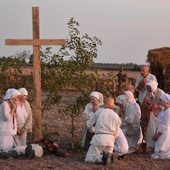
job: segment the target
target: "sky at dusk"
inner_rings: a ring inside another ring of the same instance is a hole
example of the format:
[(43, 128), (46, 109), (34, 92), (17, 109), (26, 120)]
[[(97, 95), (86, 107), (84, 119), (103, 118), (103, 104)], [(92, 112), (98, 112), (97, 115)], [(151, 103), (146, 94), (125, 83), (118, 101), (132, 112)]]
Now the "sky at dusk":
[[(79, 29), (82, 35), (86, 33), (91, 37), (96, 36), (101, 39), (103, 45), (98, 47), (98, 56), (95, 62), (98, 63), (127, 63), (146, 64), (148, 50), (163, 47), (170, 47), (170, 0), (0, 0), (0, 56), (10, 56), (19, 52), (26, 50), (32, 51), (32, 48), (27, 46), (5, 46), (5, 39), (32, 39), (32, 7), (39, 7), (40, 21), (40, 38), (47, 39), (58, 39), (62, 38), (64, 39), (68, 37), (68, 31), (67, 22), (73, 17), (80, 25)], [(60, 47), (52, 46), (53, 52), (56, 53)]]

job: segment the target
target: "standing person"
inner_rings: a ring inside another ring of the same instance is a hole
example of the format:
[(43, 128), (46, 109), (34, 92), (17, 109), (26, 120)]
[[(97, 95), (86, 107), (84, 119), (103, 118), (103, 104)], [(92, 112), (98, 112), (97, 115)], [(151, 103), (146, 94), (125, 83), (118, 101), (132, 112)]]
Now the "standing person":
[(157, 118), (159, 114), (162, 110), (163, 109), (161, 105), (159, 104), (159, 100), (160, 96), (164, 93), (164, 91), (158, 88), (158, 83), (154, 81), (147, 81), (146, 86), (145, 84), (147, 91), (145, 97), (142, 103), (142, 107), (146, 108), (146, 112), (148, 117), (147, 119), (146, 126), (147, 127), (146, 132), (146, 147), (148, 151), (151, 150), (153, 150), (155, 146), (155, 141), (152, 140), (152, 136), (155, 134), (156, 130), (157, 122)]
[(158, 122), (156, 132), (152, 138), (155, 142), (156, 141), (155, 145), (154, 154), (151, 155), (151, 158), (158, 159), (158, 158), (165, 159), (167, 158), (168, 160), (170, 157), (170, 95), (165, 93), (160, 96), (160, 105), (164, 107), (164, 109), (159, 113), (158, 118)]
[[(95, 112), (99, 107), (101, 105), (103, 105), (103, 96), (100, 92), (94, 91), (92, 93), (91, 91), (90, 98), (90, 103), (88, 103), (85, 107), (85, 109), (83, 113), (83, 120), (87, 121), (86, 122), (86, 123), (93, 117)], [(86, 126), (83, 133), (82, 142), (82, 146), (85, 150), (89, 150), (88, 149), (90, 145), (90, 142), (94, 134), (95, 133), (92, 133), (87, 130), (87, 126)]]
[[(133, 102), (129, 102), (133, 100), (128, 98), (131, 97), (129, 96), (126, 94), (121, 94), (123, 95), (119, 95), (116, 99), (116, 103), (120, 108), (119, 114), (121, 118), (122, 122), (121, 128), (126, 137), (127, 141), (128, 141), (129, 149), (128, 153), (131, 153), (137, 151), (141, 142), (142, 134), (140, 126), (140, 113), (138, 109), (134, 107)], [(131, 91), (131, 96), (134, 100), (134, 97), (132, 93)]]
[(128, 74), (124, 73), (123, 67), (120, 67), (119, 70), (117, 77), (118, 75), (118, 94), (119, 96), (122, 92), (123, 81), (124, 82), (125, 82), (127, 75)]
[(0, 149), (5, 152), (6, 152), (12, 149), (14, 141), (13, 140), (13, 136), (16, 135), (17, 131), (17, 126), (16, 121), (17, 115), (16, 111), (17, 107), (18, 98), (20, 94), (16, 89), (8, 89), (4, 97), (4, 101), (0, 106)]
[(19, 102), (17, 106), (17, 111), (18, 115), (17, 120), (17, 135), (14, 136), (14, 145), (17, 146), (25, 146), (27, 143), (27, 134), (28, 132), (32, 132), (32, 111), (29, 102), (27, 100), (28, 95), (28, 91), (24, 88), (17, 89), (21, 94), (19, 98)]
[(147, 120), (146, 109), (141, 106), (141, 104), (143, 101), (145, 94), (146, 94), (146, 90), (145, 85), (147, 81), (151, 80), (157, 82), (157, 80), (155, 76), (149, 72), (149, 66), (147, 66), (145, 65), (140, 68), (141, 71), (136, 80), (135, 87), (136, 90), (139, 94), (138, 98), (138, 102), (141, 108), (141, 124), (143, 135), (144, 136), (145, 136), (146, 130), (146, 124)]
[[(86, 155), (85, 160), (86, 162), (99, 163), (109, 164), (113, 162), (117, 158), (113, 158), (113, 153), (115, 138), (117, 137), (119, 126), (120, 128), (121, 121), (117, 113), (112, 110), (114, 108), (114, 104), (108, 100), (106, 97), (103, 107), (105, 108), (101, 108), (96, 111), (94, 115), (87, 123), (87, 127), (89, 130), (90, 131), (95, 133), (90, 143), (91, 144)], [(94, 129), (94, 125), (95, 123), (95, 127)]]

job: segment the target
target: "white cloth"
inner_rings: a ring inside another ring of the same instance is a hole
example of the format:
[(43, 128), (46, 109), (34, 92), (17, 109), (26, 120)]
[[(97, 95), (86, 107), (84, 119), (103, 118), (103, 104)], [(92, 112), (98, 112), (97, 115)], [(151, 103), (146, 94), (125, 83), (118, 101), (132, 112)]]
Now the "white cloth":
[(147, 129), (146, 134), (146, 147), (149, 148), (154, 148), (155, 144), (155, 141), (152, 140), (152, 135), (153, 137), (156, 131), (157, 121), (157, 116), (161, 110), (161, 105), (159, 105), (159, 99), (162, 94), (164, 94), (164, 91), (160, 90), (162, 89), (157, 88), (155, 92), (154, 91), (153, 99), (151, 99), (150, 93), (147, 92), (146, 94), (146, 98), (147, 96), (149, 97), (149, 101), (152, 105), (153, 109), (154, 110), (150, 112), (150, 116)]
[[(95, 134), (92, 139), (90, 143), (91, 145), (86, 155), (85, 161), (90, 162), (100, 162), (102, 157), (101, 155), (102, 151), (113, 153), (114, 142), (116, 137), (117, 137), (119, 126), (120, 128), (121, 121), (117, 113), (110, 109), (106, 109), (102, 108), (96, 111), (94, 117), (91, 118), (87, 123), (87, 128), (91, 131), (93, 131), (94, 129)], [(95, 129), (92, 128), (95, 123)]]
[(99, 93), (94, 91), (94, 93), (93, 91), (90, 95), (90, 98), (92, 96), (99, 100), (100, 98)]
[(91, 91), (90, 98), (92, 96), (98, 99), (99, 101), (99, 103), (103, 103), (103, 94), (99, 92), (95, 91), (93, 91), (92, 93)]
[(26, 95), (27, 96), (28, 95), (28, 91), (24, 88), (21, 88), (17, 90), (22, 94), (20, 95)]
[[(114, 145), (114, 152), (118, 154), (117, 155), (121, 156), (122, 155), (126, 154), (128, 152), (129, 148), (128, 142), (121, 128), (119, 128), (117, 137), (116, 137)], [(119, 112), (120, 108), (118, 107), (113, 110), (119, 115)]]
[[(136, 91), (139, 91), (139, 95), (138, 100), (141, 104), (143, 100), (146, 92), (146, 88), (144, 86), (143, 89), (139, 90), (137, 88), (140, 83), (144, 77), (140, 74), (139, 74), (136, 80), (135, 87)], [(155, 76), (153, 74), (149, 73), (150, 74), (146, 77), (147, 81), (152, 80), (157, 82), (157, 80)]]
[[(125, 116), (126, 117), (122, 118), (122, 124), (121, 128), (125, 135), (127, 139), (129, 145), (129, 149), (134, 148), (132, 149), (136, 148), (134, 149), (139, 149), (139, 146), (142, 141), (142, 131), (140, 125), (140, 117), (137, 112), (137, 111), (133, 105), (131, 104), (127, 104), (125, 108)], [(129, 136), (126, 134), (128, 127), (129, 122), (131, 124), (132, 124), (136, 132), (136, 135), (132, 136)]]
[(24, 103), (23, 105), (18, 104), (17, 107), (17, 113), (18, 115), (17, 120), (17, 124), (24, 124), (28, 116), (28, 114), (25, 108), (25, 107)]
[[(24, 130), (24, 131), (23, 135), (18, 136), (20, 135), (14, 135), (14, 138), (13, 136), (14, 140), (14, 147), (19, 146), (25, 146), (27, 143), (27, 130)], [(24, 126), (24, 124), (18, 124), (17, 127), (18, 130), (21, 130)]]
[(107, 146), (100, 146), (92, 145), (90, 146), (85, 158), (85, 162), (98, 163), (103, 163), (102, 158), (103, 155), (101, 154), (102, 152), (111, 153), (113, 152), (113, 147)]
[(25, 122), (25, 127), (27, 131), (28, 132), (32, 132), (32, 110), (30, 105), (28, 101), (26, 100), (25, 99), (24, 105), (26, 110), (28, 114), (28, 116)]
[(118, 154), (120, 156), (126, 154), (128, 152), (129, 148), (127, 140), (122, 130), (119, 128), (118, 133), (118, 135), (115, 140), (114, 147), (114, 152)]
[(102, 146), (114, 146), (114, 142), (116, 137), (117, 137), (118, 130), (120, 126), (121, 122), (121, 121), (117, 113), (110, 109), (106, 109), (102, 108), (96, 111), (94, 117), (87, 122), (87, 128), (91, 131), (93, 132), (93, 126), (95, 123), (95, 130), (94, 128), (95, 135), (94, 135), (90, 144)]
[(170, 95), (166, 93), (165, 93), (161, 95), (160, 98), (161, 99), (165, 102), (169, 103), (170, 105)]
[(149, 148), (154, 148), (155, 146), (155, 144), (156, 142), (152, 140), (152, 138), (154, 135), (156, 131), (157, 121), (157, 117), (154, 116), (153, 112), (150, 112), (150, 116), (148, 125), (146, 133), (146, 147)]
[(11, 109), (9, 105), (5, 100), (0, 106), (0, 149), (4, 150), (6, 152), (12, 149), (13, 145), (13, 136), (16, 134), (17, 130), (16, 118), (12, 116), (11, 115), (10, 113)]
[[(140, 144), (142, 141), (142, 131), (140, 125), (140, 121), (141, 113), (134, 100), (130, 99), (128, 95), (131, 93), (126, 93), (128, 94), (120, 95), (116, 98), (116, 103), (122, 104), (125, 116), (120, 118), (122, 119), (122, 123), (121, 128), (124, 134), (125, 135), (128, 142), (129, 147), (129, 151), (128, 152), (133, 149), (133, 151), (137, 150), (138, 149)], [(132, 125), (136, 132), (136, 134), (132, 136), (128, 136), (127, 133), (128, 128), (128, 124), (132, 124)], [(130, 96), (134, 98), (134, 96), (132, 95)]]
[(13, 89), (12, 90), (11, 94), (10, 99), (13, 99), (19, 96), (20, 95), (22, 94), (18, 91), (19, 90)]
[(5, 100), (6, 100), (10, 99), (11, 95), (12, 89), (8, 89), (5, 94), (4, 99)]
[(25, 146), (27, 142), (27, 129), (23, 129), (28, 116), (28, 114), (25, 108), (25, 105), (18, 104), (17, 107), (17, 112), (18, 116), (16, 120), (17, 122), (17, 128), (18, 130), (22, 130), (22, 129), (24, 130), (24, 134), (19, 136), (20, 135), (15, 135), (14, 138), (14, 146)]
[[(35, 152), (35, 156), (37, 157), (41, 157), (44, 153), (43, 148), (38, 144), (31, 144), (32, 148)], [(25, 155), (25, 150), (27, 146), (27, 145), (23, 146), (17, 146), (12, 150), (18, 151), (16, 152), (20, 155)]]
[(139, 105), (135, 100), (133, 103), (132, 101), (132, 104), (134, 107), (136, 111), (136, 114), (139, 119), (141, 118), (141, 109)]
[[(89, 120), (94, 116), (93, 107), (93, 106), (91, 102), (89, 103), (85, 106), (85, 109), (83, 113), (83, 120), (85, 120), (87, 124), (88, 120)], [(103, 105), (103, 97), (102, 93), (98, 92), (93, 92), (89, 95), (92, 96), (97, 97), (99, 101), (99, 103), (97, 107), (99, 108), (100, 105)], [(87, 131), (87, 126), (85, 126), (82, 137), (81, 145), (83, 148), (85, 143)]]
[[(83, 113), (83, 120), (87, 121), (86, 122), (86, 125), (87, 123), (94, 115), (94, 113), (92, 109), (93, 107), (92, 103), (88, 103), (85, 107), (85, 109)], [(83, 148), (85, 143), (87, 131), (87, 126), (85, 126), (82, 137), (81, 145)], [(103, 103), (99, 103), (98, 107), (101, 105), (103, 105)]]
[(158, 86), (158, 83), (156, 81), (150, 80), (146, 82), (145, 87), (146, 89), (146, 86), (150, 86), (151, 90), (151, 94), (153, 94), (153, 92), (155, 92)]
[(131, 103), (134, 107), (136, 109), (136, 113), (140, 120), (141, 116), (141, 109), (138, 103), (136, 103), (136, 101), (132, 92), (130, 91), (126, 91), (124, 92), (128, 97), (128, 103)]
[(156, 142), (155, 147), (154, 154), (151, 155), (151, 157), (156, 159), (157, 158), (165, 159), (166, 158), (170, 158), (170, 108), (167, 108), (167, 109), (160, 112), (158, 117), (157, 132), (163, 133), (162, 134), (158, 139)]

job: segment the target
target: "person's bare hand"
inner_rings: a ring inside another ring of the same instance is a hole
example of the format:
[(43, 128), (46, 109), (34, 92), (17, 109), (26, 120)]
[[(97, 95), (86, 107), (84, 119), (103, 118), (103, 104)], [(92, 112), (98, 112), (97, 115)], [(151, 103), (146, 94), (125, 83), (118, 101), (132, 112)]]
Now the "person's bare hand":
[(59, 147), (59, 145), (55, 142), (53, 142), (53, 145), (57, 147), (58, 149)]
[(157, 135), (154, 135), (152, 138), (153, 141), (157, 141), (158, 137), (157, 139)]
[(145, 84), (146, 84), (147, 80), (146, 78), (143, 78), (142, 82)]
[(93, 112), (96, 112), (98, 110), (98, 106), (93, 106)]

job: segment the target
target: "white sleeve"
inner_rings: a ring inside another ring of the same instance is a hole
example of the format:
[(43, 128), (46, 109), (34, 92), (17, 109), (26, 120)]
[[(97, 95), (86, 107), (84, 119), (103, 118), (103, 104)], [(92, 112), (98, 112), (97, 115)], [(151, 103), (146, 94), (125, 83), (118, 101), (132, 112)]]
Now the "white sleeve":
[(135, 113), (136, 111), (134, 107), (130, 105), (129, 104), (126, 108), (125, 112), (126, 116), (125, 117), (125, 121), (128, 123), (133, 123), (134, 120), (136, 115)]
[(89, 119), (90, 119), (89, 111), (90, 113), (91, 109), (90, 110), (91, 106), (90, 108), (91, 104), (89, 102), (85, 107), (85, 109), (83, 113), (83, 120), (85, 120), (85, 121)]

